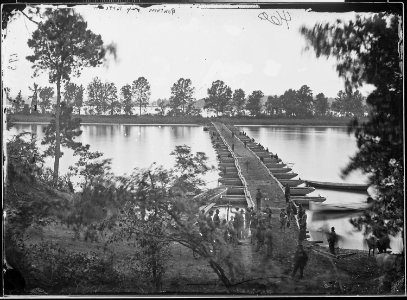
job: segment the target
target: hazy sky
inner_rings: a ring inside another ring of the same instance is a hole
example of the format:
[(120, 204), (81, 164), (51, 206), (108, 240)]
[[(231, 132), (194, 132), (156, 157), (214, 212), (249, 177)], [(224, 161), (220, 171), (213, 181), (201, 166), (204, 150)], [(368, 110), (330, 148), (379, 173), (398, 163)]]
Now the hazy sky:
[[(310, 27), (319, 22), (353, 18), (355, 13), (316, 13), (303, 10), (211, 9), (205, 5), (166, 5), (143, 8), (135, 6), (105, 5), (103, 10), (94, 5), (78, 6), (75, 9), (82, 14), (92, 31), (101, 35), (106, 44), (113, 42), (117, 45), (118, 62), (111, 59), (106, 66), (84, 70), (79, 78), (71, 78), (73, 82), (86, 85), (97, 75), (104, 81), (114, 82), (118, 88), (142, 76), (146, 77), (151, 85), (151, 101), (161, 98), (169, 98), (171, 86), (181, 77), (191, 79), (196, 92), (194, 96), (198, 99), (207, 96), (207, 90), (215, 80), (221, 79), (233, 89), (241, 88), (248, 94), (255, 90), (262, 90), (265, 95), (279, 95), (289, 88), (298, 89), (304, 84), (309, 85), (315, 94), (322, 92), (329, 97), (335, 97), (338, 91), (343, 89), (343, 81), (336, 73), (334, 60), (323, 58), (317, 59), (313, 51), (304, 52), (305, 41), (299, 32), (300, 26), (305, 25)], [(21, 16), (11, 22), (5, 31), (6, 37), (2, 44), (3, 68), (3, 84), (11, 89), (13, 97), (20, 89), (25, 97), (29, 95), (29, 88), (35, 80), (42, 86), (49, 85), (47, 73), (33, 79), (31, 65), (25, 58), (31, 51), (27, 44), (28, 39), (36, 28), (36, 24)], [(266, 15), (260, 15), (263, 11), (269, 16), (285, 16), (292, 21), (282, 21), (282, 25), (275, 25), (265, 19)], [(13, 54), (17, 55), (18, 61), (7, 63)], [(170, 10), (169, 14), (160, 8)]]

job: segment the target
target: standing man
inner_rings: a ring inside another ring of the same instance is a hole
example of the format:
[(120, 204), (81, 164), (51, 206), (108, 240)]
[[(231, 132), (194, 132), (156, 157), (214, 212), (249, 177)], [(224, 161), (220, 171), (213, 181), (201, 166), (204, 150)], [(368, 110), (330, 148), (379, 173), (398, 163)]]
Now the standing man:
[(335, 255), (335, 245), (338, 239), (338, 237), (335, 231), (335, 228), (333, 227), (332, 226), (331, 231), (328, 237), (329, 251), (330, 249), (331, 254)]
[(245, 237), (247, 238), (249, 235), (250, 224), (253, 210), (253, 208), (251, 207), (245, 211)]
[(287, 222), (287, 215), (284, 209), (282, 207), (280, 214), (280, 231), (284, 231), (285, 233), (285, 229)]
[(219, 209), (216, 209), (216, 210), (215, 214), (213, 218), (213, 222), (216, 228), (219, 228), (220, 226), (220, 222), (221, 224), (219, 214)]
[(265, 232), (265, 238), (266, 254), (266, 258), (271, 258), (272, 254), (272, 228), (271, 224), (268, 224), (267, 228)]
[(259, 223), (257, 229), (256, 235), (257, 243), (256, 252), (260, 250), (260, 248), (264, 246), (265, 238), (265, 232), (266, 230), (265, 225), (263, 220), (259, 220)]
[(257, 212), (260, 212), (261, 204), (262, 194), (259, 187), (258, 189), (257, 187), (256, 202), (256, 206)]
[(245, 161), (246, 169), (247, 174), (249, 170), (249, 161), (247, 160)]
[(234, 144), (232, 144), (232, 151), (234, 151)]
[(244, 144), (245, 149), (247, 146), (247, 141), (245, 139)]
[(292, 207), (290, 202), (288, 202), (286, 207), (287, 217), (288, 221), (290, 221), (292, 216)]
[(306, 265), (308, 260), (308, 256), (304, 249), (303, 248), (302, 244), (299, 244), (296, 252), (294, 258), (294, 268), (292, 273), (292, 277), (294, 277), (299, 267), (300, 271), (300, 277), (298, 278), (302, 279), (303, 277), (303, 271)]
[(251, 244), (254, 244), (254, 240), (255, 240), (257, 235), (258, 217), (256, 214), (256, 212), (252, 212), (251, 219), (250, 227), (251, 237)]
[(232, 140), (234, 137), (234, 132), (232, 130)]
[(285, 187), (285, 195), (286, 203), (288, 203), (290, 199), (290, 188), (288, 184), (286, 184)]

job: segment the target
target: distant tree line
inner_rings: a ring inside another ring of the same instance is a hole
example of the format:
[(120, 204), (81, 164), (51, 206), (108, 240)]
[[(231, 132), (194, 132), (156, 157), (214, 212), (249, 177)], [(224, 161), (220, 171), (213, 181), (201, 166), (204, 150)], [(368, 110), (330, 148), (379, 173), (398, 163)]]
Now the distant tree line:
[[(359, 91), (339, 91), (331, 105), (324, 93), (318, 93), (315, 98), (310, 86), (304, 85), (297, 90), (289, 89), (282, 94), (269, 96), (265, 100), (263, 91), (257, 90), (246, 96), (245, 90), (239, 89), (232, 91), (231, 87), (220, 80), (215, 80), (207, 91), (207, 96), (204, 100), (203, 108), (212, 111), (218, 116), (251, 116), (256, 117), (265, 116), (310, 118), (314, 116), (321, 117), (329, 115), (342, 116), (362, 116), (368, 109), (364, 102), (364, 98)], [(140, 77), (130, 84), (126, 84), (119, 89), (111, 82), (102, 82), (100, 78), (96, 77), (86, 87), (67, 81), (64, 86), (63, 99), (67, 106), (72, 107), (74, 112), (79, 115), (83, 113), (95, 115), (107, 114), (112, 115), (132, 115), (136, 108), (141, 116), (150, 102), (151, 88), (149, 81), (144, 77)], [(190, 79), (180, 78), (172, 85), (170, 99), (159, 99), (151, 102), (159, 115), (180, 116), (196, 116), (200, 114), (200, 110), (195, 106), (196, 100), (194, 96), (195, 89)], [(48, 86), (40, 87), (35, 83), (30, 87), (31, 95), (27, 98), (31, 99), (31, 112), (45, 113), (53, 109), (52, 100), (54, 96), (54, 89)], [(6, 95), (12, 106), (12, 113), (29, 113), (30, 109), (23, 99), (20, 91), (14, 99), (9, 96), (9, 89), (6, 89)], [(84, 100), (85, 93), (88, 97)]]

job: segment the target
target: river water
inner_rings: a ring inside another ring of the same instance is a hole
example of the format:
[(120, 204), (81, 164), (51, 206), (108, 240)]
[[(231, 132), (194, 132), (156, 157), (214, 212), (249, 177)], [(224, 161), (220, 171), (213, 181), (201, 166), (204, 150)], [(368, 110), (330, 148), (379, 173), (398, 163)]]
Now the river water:
[[(146, 168), (155, 162), (167, 168), (173, 167), (175, 163), (174, 157), (169, 154), (178, 145), (189, 145), (193, 152), (201, 151), (207, 153), (209, 165), (217, 166), (216, 155), (211, 143), (208, 133), (203, 131), (203, 127), (196, 125), (123, 125), (115, 124), (101, 125), (82, 125), (83, 134), (76, 140), (91, 145), (91, 150), (103, 152), (105, 158), (112, 158), (112, 170), (116, 175), (129, 174), (135, 167)], [(271, 151), (275, 153), (297, 173), (300, 178), (319, 181), (361, 183), (366, 182), (366, 176), (357, 171), (344, 179), (340, 176), (341, 169), (345, 167), (350, 158), (357, 150), (355, 138), (347, 134), (346, 127), (285, 126), (240, 126), (238, 127)], [(338, 234), (343, 237), (339, 242), (339, 247), (354, 249), (366, 249), (363, 240), (363, 234), (355, 231), (349, 221), (349, 216), (326, 215), (316, 220), (308, 210), (308, 227), (312, 239), (326, 241), (325, 235), (321, 235), (321, 230), (334, 226)], [(352, 193), (317, 189), (309, 196), (318, 195), (326, 197), (326, 203), (361, 203), (365, 201), (368, 193)], [(6, 139), (17, 132), (27, 131), (36, 133), (39, 140), (44, 136), (43, 132), (44, 124), (16, 124), (9, 132), (5, 132)], [(77, 160), (72, 155), (72, 150), (63, 149), (64, 155), (60, 161), (60, 174), (68, 173), (68, 167)], [(208, 188), (217, 187), (218, 171), (210, 171), (204, 178)], [(398, 252), (401, 246), (400, 239), (392, 239), (392, 245), (393, 251)], [(52, 168), (52, 159), (47, 159), (46, 164)]]

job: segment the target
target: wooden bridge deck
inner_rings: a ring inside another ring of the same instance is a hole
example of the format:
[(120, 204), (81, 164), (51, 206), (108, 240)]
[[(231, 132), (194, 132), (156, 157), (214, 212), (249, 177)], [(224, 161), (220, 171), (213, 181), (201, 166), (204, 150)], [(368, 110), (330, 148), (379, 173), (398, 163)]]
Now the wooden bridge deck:
[(223, 137), (225, 142), (232, 148), (234, 144), (234, 154), (242, 172), (242, 174), (246, 181), (248, 189), (254, 202), (258, 187), (263, 195), (262, 199), (261, 208), (268, 206), (274, 210), (284, 208), (286, 207), (284, 192), (281, 185), (276, 179), (271, 176), (267, 168), (260, 162), (258, 157), (249, 149), (245, 147), (243, 143), (235, 133), (232, 139), (232, 131), (222, 123), (216, 122), (212, 122), (219, 134)]

